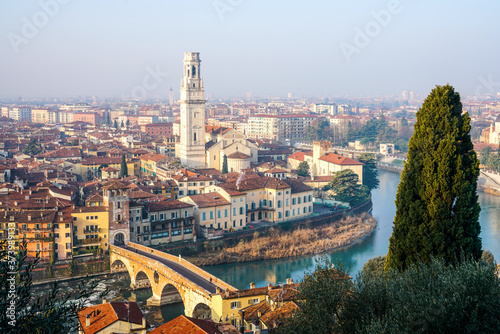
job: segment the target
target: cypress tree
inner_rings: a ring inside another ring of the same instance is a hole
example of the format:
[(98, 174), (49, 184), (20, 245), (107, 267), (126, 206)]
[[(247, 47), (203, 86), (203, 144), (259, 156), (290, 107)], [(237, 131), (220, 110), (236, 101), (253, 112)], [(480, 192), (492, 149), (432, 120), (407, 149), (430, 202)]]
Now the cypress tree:
[(459, 95), (451, 85), (436, 87), (430, 94), (417, 114), (417, 120), (414, 133), (409, 144), (409, 151), (396, 196), (396, 214), (385, 268), (404, 270), (414, 263), (418, 262), (429, 263), (432, 257), (441, 257), (448, 263), (458, 262), (465, 256), (477, 260), (481, 257), (481, 247), (479, 216), (480, 208), (476, 191), (479, 168), (479, 162), (474, 151), (469, 132), (471, 128), (468, 112), (463, 114)]
[(126, 161), (125, 157), (125, 153), (124, 155), (123, 153), (122, 158), (120, 172), (120, 176), (121, 178), (129, 176), (128, 175), (128, 170)]
[(222, 170), (221, 173), (224, 174), (228, 173), (228, 164), (227, 155), (224, 155), (223, 158)]

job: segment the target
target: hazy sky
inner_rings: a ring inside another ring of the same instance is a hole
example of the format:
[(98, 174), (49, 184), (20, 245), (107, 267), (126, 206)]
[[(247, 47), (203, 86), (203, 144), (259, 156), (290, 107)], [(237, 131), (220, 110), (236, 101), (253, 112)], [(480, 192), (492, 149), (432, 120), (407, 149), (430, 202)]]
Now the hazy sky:
[[(412, 90), (425, 95), (437, 84), (451, 83), (463, 96), (500, 90), (500, 66), (499, 23), (500, 1), (403, 0), (399, 1), (327, 0), (298, 1), (294, 0), (127, 0), (52, 0), (26, 1), (0, 0), (0, 97), (76, 96), (81, 95), (114, 96), (130, 95), (167, 96), (171, 85), (177, 98), (181, 79), (183, 52), (199, 50), (202, 61), (201, 73), (204, 78), (206, 91), (216, 96), (244, 96), (248, 91), (258, 95), (285, 96), (289, 91), (296, 95), (336, 96), (348, 94), (352, 96), (398, 94), (404, 90)], [(153, 76), (149, 72), (160, 72)]]

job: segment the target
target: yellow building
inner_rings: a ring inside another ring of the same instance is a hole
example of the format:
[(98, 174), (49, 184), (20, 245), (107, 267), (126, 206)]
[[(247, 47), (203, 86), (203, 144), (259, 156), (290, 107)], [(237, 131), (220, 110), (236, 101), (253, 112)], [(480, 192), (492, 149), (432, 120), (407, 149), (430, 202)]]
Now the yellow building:
[(31, 114), (32, 120), (31, 120), (33, 123), (46, 124), (48, 120), (48, 109), (44, 108), (37, 108), (31, 110)]
[(109, 215), (107, 207), (103, 206), (87, 206), (74, 208), (72, 213), (73, 221), (73, 257), (85, 254), (90, 254), (95, 252), (108, 250), (109, 244)]
[(217, 289), (216, 293), (212, 295), (212, 310), (211, 317), (214, 322), (229, 322), (238, 329), (241, 325), (246, 330), (256, 330), (262, 328), (261, 318), (265, 318), (267, 313), (274, 312), (289, 302), (297, 299), (298, 295), (297, 288), (299, 284), (294, 284), (291, 279), (287, 279), (287, 284), (279, 285), (273, 285), (269, 282), (268, 286), (256, 288), (254, 283), (250, 283), (250, 289), (231, 291), (228, 290), (224, 291)]
[(157, 170), (156, 170), (160, 165), (165, 163), (168, 159), (168, 157), (162, 154), (147, 154), (139, 157), (140, 161), (140, 170), (144, 176), (144, 174), (146, 175), (157, 176)]

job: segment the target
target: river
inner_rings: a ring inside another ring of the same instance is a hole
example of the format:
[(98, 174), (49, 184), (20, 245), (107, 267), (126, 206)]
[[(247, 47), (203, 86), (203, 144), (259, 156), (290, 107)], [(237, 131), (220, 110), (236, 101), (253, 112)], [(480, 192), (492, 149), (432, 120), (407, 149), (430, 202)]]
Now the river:
[[(340, 261), (350, 269), (351, 276), (355, 276), (362, 268), (365, 262), (371, 258), (386, 254), (389, 246), (389, 239), (392, 233), (393, 220), (395, 213), (395, 198), (401, 174), (380, 170), (380, 188), (373, 191), (373, 208), (372, 215), (377, 219), (377, 227), (371, 235), (349, 247), (321, 255), (297, 257), (293, 258), (203, 267), (204, 269), (237, 288), (242, 289), (248, 288), (250, 282), (254, 282), (258, 287), (271, 283), (275, 284), (285, 282), (286, 278), (293, 278), (295, 282), (301, 281), (307, 271), (313, 271), (318, 260), (323, 256), (329, 257), (334, 263)], [(152, 308), (145, 307), (145, 301), (152, 295), (151, 290), (143, 290), (133, 293), (127, 291), (119, 292), (119, 288), (126, 288), (130, 282), (127, 274), (111, 275), (100, 280), (100, 286), (112, 290), (108, 300), (120, 301), (124, 300), (137, 301), (150, 323), (157, 326), (174, 318), (183, 313), (184, 308), (182, 303)], [(497, 261), (500, 261), (500, 197), (479, 193), (479, 200), (481, 207), (480, 219), (483, 248), (491, 251)], [(76, 283), (63, 283), (63, 286), (71, 286)], [(91, 303), (98, 303), (95, 298)]]

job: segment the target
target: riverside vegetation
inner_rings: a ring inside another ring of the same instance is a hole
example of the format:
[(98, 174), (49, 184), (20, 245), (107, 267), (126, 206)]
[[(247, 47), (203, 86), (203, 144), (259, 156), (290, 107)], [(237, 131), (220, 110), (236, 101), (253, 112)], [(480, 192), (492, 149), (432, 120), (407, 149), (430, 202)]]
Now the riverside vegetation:
[(356, 216), (348, 216), (332, 224), (315, 227), (305, 227), (296, 229), (292, 231), (287, 231), (281, 228), (272, 228), (262, 237), (257, 231), (248, 240), (240, 239), (237, 244), (230, 246), (213, 247), (191, 257), (186, 258), (197, 266), (214, 265), (228, 263), (274, 259), (321, 253), (349, 245), (370, 234), (376, 226), (376, 219), (366, 213)]

